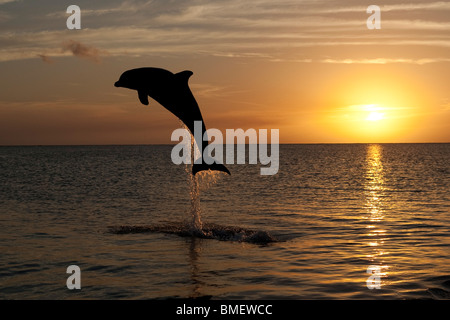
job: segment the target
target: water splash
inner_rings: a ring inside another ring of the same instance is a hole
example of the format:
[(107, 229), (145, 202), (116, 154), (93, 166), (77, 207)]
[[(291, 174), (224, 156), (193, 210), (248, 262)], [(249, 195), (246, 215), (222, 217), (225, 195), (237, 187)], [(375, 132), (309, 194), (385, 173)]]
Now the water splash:
[[(191, 170), (187, 169), (186, 170), (189, 176), (190, 195), (191, 205), (189, 214), (188, 219), (188, 225), (190, 230), (197, 232), (202, 233), (202, 225), (201, 214), (200, 197), (199, 182), (198, 177), (193, 175)], [(185, 168), (188, 168), (187, 164)]]
[(189, 230), (195, 233), (202, 233), (201, 209), (200, 202), (200, 194), (198, 177), (194, 176), (192, 173), (192, 165), (194, 161), (199, 155), (199, 151), (195, 143), (194, 137), (189, 131), (185, 124), (181, 120), (180, 122), (181, 128), (185, 130), (185, 136), (183, 137), (183, 141), (190, 141), (190, 145), (185, 148), (190, 150), (189, 156), (191, 164), (186, 164), (185, 169), (189, 186), (190, 199), (191, 203), (190, 210), (186, 213), (185, 224)]
[(218, 181), (221, 174), (220, 172), (208, 171), (199, 172), (195, 175), (192, 174), (191, 167), (186, 165), (186, 171), (189, 176), (190, 195), (191, 205), (190, 210), (188, 214), (188, 228), (195, 233), (206, 235), (205, 232), (207, 232), (203, 229), (202, 214), (200, 199), (200, 192), (208, 189), (212, 186)]
[(190, 147), (191, 164), (185, 164), (185, 170), (188, 181), (191, 205), (185, 216), (183, 223), (173, 223), (158, 225), (136, 226), (109, 226), (109, 232), (116, 234), (130, 234), (137, 233), (158, 232), (172, 234), (187, 237), (194, 237), (208, 239), (215, 239), (223, 241), (230, 241), (247, 242), (257, 244), (266, 244), (279, 241), (269, 233), (265, 231), (248, 229), (234, 226), (224, 226), (208, 223), (203, 223), (200, 196), (200, 192), (208, 189), (218, 182), (221, 176), (226, 174), (218, 171), (202, 171), (193, 176), (192, 167), (194, 162), (200, 155), (198, 147), (195, 143), (194, 138), (185, 125), (180, 120), (182, 128), (186, 129), (183, 141), (191, 141), (191, 145), (185, 147), (186, 151)]
[(200, 172), (195, 175), (192, 174), (192, 167), (195, 160), (201, 157), (201, 152), (196, 143), (193, 135), (189, 131), (187, 127), (180, 120), (181, 127), (186, 130), (186, 134), (190, 137), (184, 137), (183, 141), (190, 141), (191, 146), (185, 146), (191, 150), (190, 152), (191, 164), (185, 164), (185, 170), (188, 176), (188, 179), (191, 204), (190, 209), (187, 215), (187, 221), (186, 223), (189, 230), (196, 234), (204, 235), (202, 219), (201, 218), (202, 214), (200, 200), (200, 192), (208, 189), (217, 182), (219, 173), (210, 171), (206, 172)]
[[(218, 180), (220, 176), (221, 172), (208, 171), (204, 171), (200, 172), (195, 175), (192, 174), (192, 165), (186, 165), (185, 170), (188, 176), (190, 192), (191, 207), (188, 213), (187, 222), (188, 228), (195, 233), (200, 234), (206, 235), (203, 229), (202, 214), (200, 199), (200, 192), (208, 189), (215, 184)], [(196, 146), (191, 145), (192, 151)]]
[(196, 174), (197, 177), (199, 177), (199, 187), (201, 191), (207, 190), (209, 189), (220, 180), (220, 178), (226, 175), (226, 174), (220, 171), (201, 171)]

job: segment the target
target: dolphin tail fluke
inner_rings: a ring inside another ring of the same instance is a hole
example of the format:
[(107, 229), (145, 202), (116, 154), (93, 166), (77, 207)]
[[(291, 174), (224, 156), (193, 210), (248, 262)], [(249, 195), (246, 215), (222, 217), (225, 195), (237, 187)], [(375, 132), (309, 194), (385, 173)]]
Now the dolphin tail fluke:
[(193, 175), (201, 171), (205, 171), (209, 170), (216, 171), (221, 171), (230, 175), (231, 175), (230, 171), (222, 164), (212, 163), (214, 164), (200, 163), (198, 164), (194, 164), (192, 170)]

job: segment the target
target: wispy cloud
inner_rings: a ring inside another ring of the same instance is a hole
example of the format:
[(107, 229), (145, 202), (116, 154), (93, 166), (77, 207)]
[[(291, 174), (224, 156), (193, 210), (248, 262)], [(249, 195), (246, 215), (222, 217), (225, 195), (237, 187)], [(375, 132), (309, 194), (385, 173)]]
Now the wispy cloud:
[(449, 111), (450, 111), (450, 100), (448, 99), (443, 99), (442, 102), (441, 106), (441, 110), (446, 112)]
[(392, 11), (399, 10), (403, 11), (416, 10), (450, 10), (450, 2), (446, 2), (441, 1), (437, 2), (433, 2), (413, 3), (391, 4), (382, 6), (382, 10), (385, 11)]
[[(450, 30), (450, 23), (434, 13), (450, 9), (450, 3), (442, 1), (384, 5), (381, 11), (396, 12), (387, 19), (383, 15), (382, 29), (378, 32), (368, 32), (366, 25), (366, 7), (356, 6), (353, 0), (348, 6), (324, 1), (282, 1), (256, 0), (251, 3), (239, 0), (207, 1), (200, 0), (179, 2), (169, 1), (139, 1), (127, 0), (82, 6), (82, 31), (70, 33), (71, 42), (65, 42), (62, 53), (60, 42), (69, 37), (69, 31), (62, 28), (55, 29), (51, 15), (67, 16), (64, 10), (48, 13), (42, 24), (26, 25), (18, 31), (5, 29), (0, 34), (0, 61), (35, 58), (44, 53), (48, 56), (54, 57), (71, 55), (97, 62), (107, 51), (110, 57), (176, 54), (184, 55), (197, 54), (241, 59), (246, 58), (264, 59), (275, 62), (280, 61), (381, 64), (394, 63), (426, 64), (449, 61), (425, 52), (423, 57), (412, 58), (402, 52), (402, 59), (341, 59), (342, 54), (324, 61), (317, 61), (317, 50), (325, 50), (329, 47), (348, 52), (349, 47), (369, 47), (380, 48), (388, 46), (401, 46), (404, 51), (409, 47), (443, 48), (450, 48), (450, 39), (446, 31)], [(400, 15), (402, 8), (406, 11), (417, 10), (426, 10), (433, 13), (418, 20), (405, 14)], [(86, 42), (95, 47), (87, 47)]]
[[(116, 5), (114, 2), (108, 3), (106, 7), (97, 9), (86, 9), (85, 7), (81, 8), (83, 17), (88, 17), (92, 16), (97, 17), (105, 15), (114, 14), (121, 14), (119, 15), (128, 14), (133, 14), (147, 9), (151, 6), (154, 1), (137, 2), (132, 0), (128, 0), (120, 3)], [(68, 16), (69, 14), (64, 11), (59, 11), (51, 12), (46, 15), (48, 17), (59, 17)], [(113, 5), (108, 7), (111, 3)]]
[(43, 62), (50, 64), (54, 63), (54, 60), (50, 57), (48, 55), (42, 54), (37, 54), (37, 56), (41, 58)]
[(4, 12), (0, 11), (0, 22), (4, 22), (10, 19), (11, 18), (10, 15)]
[[(382, 12), (402, 11), (429, 10), (450, 10), (450, 2), (444, 2), (441, 1), (437, 2), (410, 3), (379, 5)], [(345, 6), (337, 8), (322, 8), (312, 9), (309, 13), (344, 13), (361, 12), (365, 12), (368, 6), (369, 5), (361, 6)]]
[(90, 60), (94, 62), (99, 63), (101, 60), (101, 55), (102, 53), (106, 53), (98, 49), (97, 48), (85, 45), (80, 42), (72, 40), (68, 40), (70, 41), (66, 41), (62, 44), (62, 48), (63, 52), (69, 52), (73, 54), (75, 56), (84, 59)]
[(326, 59), (319, 61), (324, 63), (341, 64), (381, 64), (398, 63), (413, 64), (422, 65), (431, 63), (446, 62), (450, 62), (450, 58), (424, 58), (418, 59), (400, 58), (396, 59), (388, 58), (377, 58), (373, 59)]
[(0, 0), (0, 5), (12, 2), (16, 2), (21, 0)]

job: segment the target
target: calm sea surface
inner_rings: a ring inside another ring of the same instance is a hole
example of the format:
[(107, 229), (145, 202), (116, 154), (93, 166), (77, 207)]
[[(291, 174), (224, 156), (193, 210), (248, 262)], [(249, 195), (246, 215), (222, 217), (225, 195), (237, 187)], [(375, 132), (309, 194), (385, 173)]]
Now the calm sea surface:
[[(357, 145), (280, 145), (280, 172), (273, 176), (260, 176), (259, 165), (227, 165), (232, 174), (200, 178), (201, 223), (226, 229), (232, 226), (266, 232), (277, 240), (267, 244), (242, 241), (185, 237), (169, 232), (113, 233), (109, 227), (170, 225), (182, 229), (191, 209), (190, 178), (185, 166), (175, 166), (170, 160), (171, 146), (0, 147), (0, 299), (135, 299), (205, 297), (222, 299), (448, 299), (450, 288), (450, 144), (362, 144)], [(69, 291), (66, 286), (68, 265), (78, 265), (81, 270), (81, 290)], [(370, 265), (379, 268), (380, 289), (369, 289), (366, 282)]]

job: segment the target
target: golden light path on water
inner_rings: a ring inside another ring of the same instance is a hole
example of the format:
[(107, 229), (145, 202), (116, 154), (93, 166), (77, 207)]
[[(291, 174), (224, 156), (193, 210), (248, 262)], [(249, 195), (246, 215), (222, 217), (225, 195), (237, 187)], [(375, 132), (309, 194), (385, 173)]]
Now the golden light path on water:
[(382, 159), (382, 146), (375, 144), (368, 146), (366, 155), (365, 192), (366, 209), (368, 214), (367, 237), (369, 239), (367, 245), (371, 250), (367, 253), (367, 257), (371, 262), (371, 266), (376, 266), (379, 268), (376, 272), (381, 278), (381, 287), (385, 284), (389, 270), (389, 266), (384, 263), (384, 257), (387, 253), (384, 248), (385, 246), (386, 230), (382, 228), (386, 213), (386, 205), (383, 199), (383, 195), (385, 180)]

